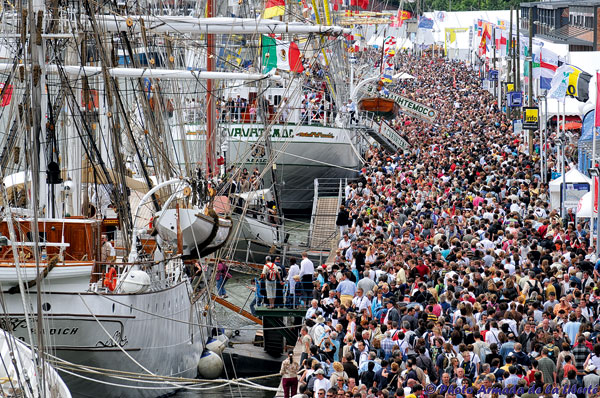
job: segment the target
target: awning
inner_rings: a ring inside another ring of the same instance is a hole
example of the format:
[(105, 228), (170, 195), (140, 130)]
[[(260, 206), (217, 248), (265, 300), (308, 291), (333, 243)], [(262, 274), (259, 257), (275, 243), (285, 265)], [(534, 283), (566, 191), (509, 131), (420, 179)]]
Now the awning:
[[(575, 130), (580, 129), (582, 128), (582, 124), (581, 122), (571, 121), (573, 122), (568, 122), (564, 124), (564, 129), (567, 130)], [(562, 124), (561, 127), (562, 129)]]

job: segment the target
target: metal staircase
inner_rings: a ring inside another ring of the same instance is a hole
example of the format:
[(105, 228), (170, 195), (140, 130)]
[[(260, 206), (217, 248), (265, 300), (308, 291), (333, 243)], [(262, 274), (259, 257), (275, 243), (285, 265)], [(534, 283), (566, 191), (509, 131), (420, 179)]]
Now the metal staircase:
[(394, 153), (399, 150), (406, 151), (410, 151), (410, 145), (391, 125), (384, 120), (375, 120), (371, 118), (362, 118), (360, 124), (352, 127), (357, 129), (381, 145), (385, 149), (390, 152)]
[(315, 192), (313, 200), (313, 208), (309, 233), (309, 247), (312, 249), (322, 249), (331, 250), (332, 243), (336, 241), (337, 233), (336, 220), (343, 197), (344, 188), (347, 182), (347, 179), (315, 179), (314, 186)]
[(395, 146), (387, 139), (372, 128), (368, 127), (369, 128), (365, 129), (365, 133), (374, 140), (381, 145), (381, 147), (388, 151), (389, 152), (396, 152), (397, 150), (396, 146)]

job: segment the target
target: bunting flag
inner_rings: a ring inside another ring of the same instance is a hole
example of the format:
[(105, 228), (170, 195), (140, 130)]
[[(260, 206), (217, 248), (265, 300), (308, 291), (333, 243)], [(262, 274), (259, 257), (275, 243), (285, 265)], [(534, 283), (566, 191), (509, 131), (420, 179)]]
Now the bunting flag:
[(577, 67), (570, 65), (569, 66), (572, 70), (569, 75), (568, 84), (566, 92), (567, 95), (576, 98), (578, 101), (585, 102), (589, 99), (589, 84), (592, 76), (588, 73)]
[(297, 44), (293, 42), (285, 42), (278, 39), (263, 35), (261, 40), (263, 73), (267, 73), (274, 69), (278, 69), (288, 71), (300, 73), (304, 71), (301, 59), (301, 55)]
[(398, 9), (396, 17), (392, 17), (391, 27), (401, 27), (404, 21), (412, 18), (412, 12), (399, 9)]
[[(9, 105), (11, 101), (12, 97), (13, 90), (13, 86), (9, 84), (5, 86), (5, 84), (4, 83), (0, 83), (0, 91), (2, 94), (2, 96), (0, 100), (0, 107), (4, 107)], [(94, 90), (96, 95), (95, 98), (96, 103), (95, 101), (96, 107), (98, 103), (98, 94), (96, 90)]]
[(285, 14), (285, 0), (267, 0), (263, 14), (262, 18), (269, 19), (277, 16), (281, 16)]
[(369, 4), (369, 0), (350, 0), (350, 6), (357, 6), (364, 10), (365, 10), (368, 8)]
[(383, 52), (385, 56), (388, 56), (396, 54), (395, 53), (396, 42), (396, 38), (392, 36), (388, 36), (384, 41), (383, 48)]
[(483, 32), (483, 20), (479, 19), (477, 21), (477, 36), (480, 37), (482, 36)]
[(434, 23), (433, 19), (430, 19), (423, 16), (419, 20), (418, 27), (419, 29), (423, 29), (432, 30), (433, 28)]

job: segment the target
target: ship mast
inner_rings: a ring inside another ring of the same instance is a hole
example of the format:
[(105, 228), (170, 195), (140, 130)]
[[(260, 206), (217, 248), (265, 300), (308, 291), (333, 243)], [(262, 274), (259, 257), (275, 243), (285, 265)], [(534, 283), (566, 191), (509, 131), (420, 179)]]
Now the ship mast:
[[(41, 197), (47, 203), (46, 191), (45, 186), (41, 186), (40, 181), (41, 170), (40, 165), (40, 160), (45, 161), (46, 156), (41, 147), (40, 135), (44, 133), (41, 119), (43, 86), (45, 82), (45, 77), (43, 68), (44, 62), (42, 31), (44, 19), (44, 5), (43, 0), (28, 0), (28, 21), (30, 33), (29, 41), (31, 69), (30, 78), (31, 99), (29, 112), (31, 116), (30, 138), (33, 148), (31, 155), (32, 181), (32, 188), (33, 196), (32, 200), (33, 216), (32, 227), (34, 247), (33, 251), (36, 267), (36, 276), (41, 277), (40, 267), (39, 232), (38, 218), (39, 214), (39, 201)], [(38, 355), (37, 359), (38, 373), (41, 377), (41, 385), (45, 387), (44, 351), (43, 328), (41, 294), (41, 283), (36, 283), (37, 328), (36, 333)]]
[[(208, 179), (218, 175), (216, 171), (215, 152), (216, 141), (215, 126), (216, 105), (213, 94), (213, 80), (208, 78), (207, 83), (206, 103), (207, 107), (206, 140), (205, 148), (206, 150), (206, 175)], [(215, 57), (214, 53), (215, 45), (215, 41), (214, 34), (209, 33), (206, 35), (207, 51), (206, 67), (208, 72), (211, 72), (215, 70)], [(206, 17), (210, 18), (214, 17), (214, 0), (207, 0), (206, 9)]]

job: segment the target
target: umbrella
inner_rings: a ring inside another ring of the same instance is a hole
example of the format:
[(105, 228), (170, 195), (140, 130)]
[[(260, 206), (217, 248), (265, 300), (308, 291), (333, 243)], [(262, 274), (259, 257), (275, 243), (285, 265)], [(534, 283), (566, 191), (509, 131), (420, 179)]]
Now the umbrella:
[(566, 130), (574, 130), (579, 129), (582, 127), (582, 123), (580, 122), (571, 121), (564, 124), (565, 131)]

